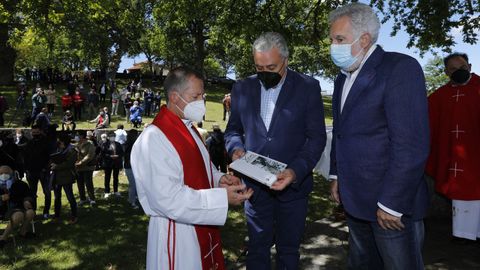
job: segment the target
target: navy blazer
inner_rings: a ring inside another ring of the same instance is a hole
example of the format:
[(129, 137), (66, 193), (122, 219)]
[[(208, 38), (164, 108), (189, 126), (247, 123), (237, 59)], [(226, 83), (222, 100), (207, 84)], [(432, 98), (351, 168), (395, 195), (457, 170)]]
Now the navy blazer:
[(429, 127), (425, 81), (422, 69), (418, 62), (413, 58), (403, 54), (386, 52), (378, 46), (364, 64), (347, 97), (342, 112), (340, 112), (341, 95), (346, 76), (339, 73), (334, 83), (334, 91), (332, 105), (334, 118), (330, 174), (337, 175), (341, 200), (345, 209), (350, 215), (365, 220), (376, 221), (377, 202), (412, 219), (421, 219), (425, 214), (428, 203), (428, 196), (426, 183), (423, 178), (424, 168), (429, 152)]
[[(260, 115), (261, 95), (261, 87), (260, 82), (255, 75), (236, 83), (233, 87), (231, 97), (231, 115), (225, 133), (226, 148), (230, 155), (237, 149), (242, 149), (255, 152), (286, 163), (296, 174), (296, 181), (281, 192), (271, 192), (284, 202), (307, 196), (312, 189), (313, 183), (312, 170), (320, 158), (325, 146), (326, 138), (323, 104), (319, 82), (313, 78), (293, 71), (289, 69), (277, 101), (268, 132)], [(269, 188), (251, 179), (246, 179), (246, 185), (254, 189), (254, 198), (259, 195), (261, 190), (270, 192)]]

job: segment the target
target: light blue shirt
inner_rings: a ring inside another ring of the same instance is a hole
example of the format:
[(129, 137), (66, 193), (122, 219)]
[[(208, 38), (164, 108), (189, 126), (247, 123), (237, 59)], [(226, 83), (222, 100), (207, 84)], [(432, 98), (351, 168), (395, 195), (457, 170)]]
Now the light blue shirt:
[[(281, 91), (286, 77), (286, 72), (285, 75), (281, 80), (278, 85), (274, 87), (267, 90), (261, 82), (261, 102), (260, 115), (262, 119), (267, 130), (268, 131), (272, 119), (273, 113), (275, 109), (276, 102)], [(288, 72), (288, 69), (285, 71)]]

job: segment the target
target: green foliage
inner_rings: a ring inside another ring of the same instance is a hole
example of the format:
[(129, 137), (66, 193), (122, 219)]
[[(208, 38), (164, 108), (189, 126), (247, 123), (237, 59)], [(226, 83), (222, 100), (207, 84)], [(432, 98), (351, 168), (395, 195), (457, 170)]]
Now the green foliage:
[(432, 93), (440, 87), (447, 83), (449, 81), (449, 77), (444, 73), (445, 71), (443, 60), (440, 56), (436, 55), (433, 59), (430, 59), (423, 69), (425, 74), (426, 85), (428, 93)]
[(457, 0), (410, 0), (406, 1), (402, 0), (371, 0), (370, 3), (383, 13), (384, 17), (384, 22), (390, 19), (394, 19), (394, 27), (392, 31), (392, 36), (396, 34), (403, 29), (409, 34), (410, 38), (408, 45), (409, 48), (413, 46), (417, 47), (421, 52), (425, 52), (429, 50), (433, 47), (441, 48), (447, 52), (455, 45), (454, 36), (454, 32), (460, 31), (465, 43), (476, 44), (478, 40), (478, 32), (480, 28), (480, 1), (476, 0), (471, 1)]

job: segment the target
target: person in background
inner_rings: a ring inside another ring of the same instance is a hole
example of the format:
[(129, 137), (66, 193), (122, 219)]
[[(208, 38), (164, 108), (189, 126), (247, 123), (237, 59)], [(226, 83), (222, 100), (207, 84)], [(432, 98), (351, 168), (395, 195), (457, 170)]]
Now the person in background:
[(137, 194), (135, 178), (132, 170), (130, 161), (131, 157), (131, 152), (134, 144), (138, 136), (138, 131), (135, 129), (130, 129), (128, 132), (127, 139), (125, 145), (124, 165), (125, 173), (127, 177), (129, 183), (128, 194), (128, 200), (132, 207), (132, 208), (137, 209), (139, 208), (137, 202)]
[(145, 116), (150, 116), (152, 111), (152, 108), (155, 96), (153, 92), (150, 88), (147, 88), (144, 93), (144, 104)]
[(105, 113), (103, 109), (101, 109), (100, 108), (99, 113), (95, 119), (88, 121), (91, 123), (96, 123), (95, 128), (96, 129), (101, 129), (108, 128), (109, 125), (108, 118)]
[(129, 122), (130, 122), (130, 110), (133, 104), (133, 99), (132, 101), (131, 95), (128, 91), (125, 95), (125, 99), (123, 101), (124, 108), (126, 117), (126, 121)]
[(73, 184), (75, 181), (76, 176), (75, 169), (75, 163), (77, 159), (77, 153), (74, 147), (70, 143), (72, 138), (66, 133), (61, 133), (58, 137), (57, 141), (58, 145), (57, 152), (49, 156), (51, 159), (50, 168), (52, 171), (51, 175), (55, 198), (54, 202), (55, 218), (58, 222), (59, 219), (62, 205), (61, 201), (62, 193), (62, 189), (63, 189), (70, 205), (71, 213), (69, 224), (74, 224), (78, 222), (77, 211), (77, 205), (73, 191)]
[(141, 126), (142, 122), (142, 115), (143, 111), (142, 107), (139, 106), (139, 102), (137, 100), (133, 102), (133, 106), (130, 109), (130, 121), (132, 124), (134, 128), (138, 128)]
[(1, 91), (0, 93), (0, 127), (4, 126), (5, 120), (4, 121), (4, 116), (5, 112), (9, 109), (9, 106), (6, 97), (2, 95)]
[(105, 102), (108, 88), (107, 84), (108, 86), (107, 82), (104, 82), (100, 87), (100, 102)]
[(62, 119), (62, 131), (74, 131), (76, 127), (76, 122), (75, 124), (74, 118), (70, 110), (67, 110), (64, 115)]
[(32, 125), (36, 125), (40, 126), (45, 133), (47, 133), (50, 125), (51, 123), (50, 117), (48, 115), (48, 109), (45, 107), (43, 107), (40, 112), (36, 117), (33, 122)]
[(454, 53), (447, 56), (444, 60), (445, 72), (450, 81), (431, 94), (428, 99), (429, 103), (430, 135), (431, 148), (426, 170), (427, 174), (433, 177), (435, 181), (435, 190), (441, 194), (452, 200), (452, 230), (455, 242), (466, 243), (477, 240), (480, 236), (480, 145), (478, 141), (480, 137), (480, 77), (476, 74), (471, 72), (471, 66), (467, 54), (461, 53)]
[(38, 86), (34, 95), (32, 95), (32, 119), (35, 120), (37, 116), (44, 107), (45, 107), (47, 99), (46, 95), (45, 95), (43, 90)]
[(88, 113), (88, 117), (91, 119), (95, 114), (98, 110), (99, 102), (99, 97), (97, 93), (96, 92), (94, 87), (93, 86), (90, 90), (90, 91), (87, 96), (87, 102), (86, 102)]
[(100, 147), (101, 147), (102, 165), (105, 173), (104, 182), (105, 189), (104, 198), (108, 198), (112, 195), (110, 192), (110, 180), (113, 173), (113, 193), (116, 197), (121, 195), (118, 191), (119, 176), (119, 172), (123, 166), (123, 158), (124, 154), (123, 147), (119, 143), (115, 142), (115, 136), (110, 136), (109, 140), (106, 132), (100, 136), (102, 141)]
[(329, 17), (331, 46), (330, 51), (332, 60), (341, 70), (335, 81), (332, 104), (333, 118), (333, 138), (331, 148), (330, 176), (331, 184), (331, 199), (344, 206), (349, 233), (349, 251), (347, 264), (349, 269), (423, 269), (422, 247), (424, 236), (423, 220), (429, 201), (424, 172), (429, 146), (428, 110), (424, 74), (421, 66), (414, 58), (400, 53), (384, 51), (377, 43), (380, 26), (379, 19), (371, 7), (360, 3), (353, 3), (342, 6), (331, 12)]
[(7, 225), (0, 238), (0, 248), (3, 248), (7, 242), (8, 236), (13, 233), (16, 228), (20, 228), (19, 235), (24, 238), (31, 238), (35, 237), (34, 232), (27, 231), (35, 216), (33, 197), (32, 193), (28, 185), (14, 176), (14, 171), (8, 166), (2, 165), (4, 166), (0, 166), (0, 220), (8, 221)]
[(48, 111), (48, 116), (51, 118), (53, 115), (55, 111), (55, 107), (57, 103), (56, 98), (56, 92), (54, 86), (51, 84), (49, 84), (48, 88), (45, 92), (46, 100), (46, 104)]
[(117, 126), (117, 130), (114, 131), (115, 137), (115, 142), (118, 142), (125, 150), (125, 144), (127, 140), (127, 133), (124, 129), (124, 128), (123, 124), (118, 124)]
[(228, 155), (225, 147), (224, 134), (221, 130), (218, 124), (212, 125), (213, 131), (211, 135), (207, 138), (205, 142), (211, 158), (212, 162), (219, 171), (226, 173), (227, 171), (227, 167)]
[(111, 97), (112, 107), (112, 115), (118, 115), (118, 108), (120, 101), (120, 94), (117, 89), (113, 90), (112, 91)]
[(77, 88), (74, 95), (73, 96), (73, 103), (74, 115), (74, 119), (78, 121), (82, 119), (81, 118), (82, 109), (84, 101), (80, 91), (80, 88), (77, 87)]
[(49, 219), (49, 212), (51, 204), (51, 186), (50, 184), (48, 163), (50, 154), (49, 141), (45, 134), (39, 126), (34, 125), (31, 129), (31, 133), (32, 139), (27, 142), (24, 149), (25, 156), (24, 157), (26, 176), (29, 186), (33, 194), (33, 205), (34, 209), (37, 209), (37, 195), (38, 183), (40, 182), (44, 196), (44, 202), (43, 219)]
[(71, 110), (72, 108), (73, 103), (73, 99), (71, 95), (70, 95), (66, 90), (64, 94), (61, 98), (61, 103), (62, 109), (64, 113), (68, 110)]
[[(93, 142), (87, 139), (87, 132), (83, 131), (78, 132), (79, 139), (76, 148), (78, 155), (75, 165), (76, 170), (78, 174), (78, 180), (77, 185), (79, 193), (80, 200), (77, 206), (81, 206), (89, 202), (92, 207), (96, 205), (94, 188), (93, 179), (93, 172), (95, 168), (96, 162), (96, 148)], [(87, 200), (85, 193), (85, 185), (88, 193), (89, 199)]]

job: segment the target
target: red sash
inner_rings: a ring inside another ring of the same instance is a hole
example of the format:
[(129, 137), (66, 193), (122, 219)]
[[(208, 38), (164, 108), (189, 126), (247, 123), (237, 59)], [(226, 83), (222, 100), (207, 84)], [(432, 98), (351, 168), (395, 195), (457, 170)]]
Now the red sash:
[[(210, 189), (211, 187), (203, 158), (199, 148), (188, 129), (179, 117), (173, 113), (163, 105), (152, 123), (159, 128), (173, 145), (179, 155), (183, 165), (184, 173), (184, 183), (191, 188), (196, 190), (205, 189)], [(199, 243), (201, 254), (202, 270), (218, 269), (225, 269), (221, 243), (220, 238), (220, 231), (218, 226), (194, 225)]]

